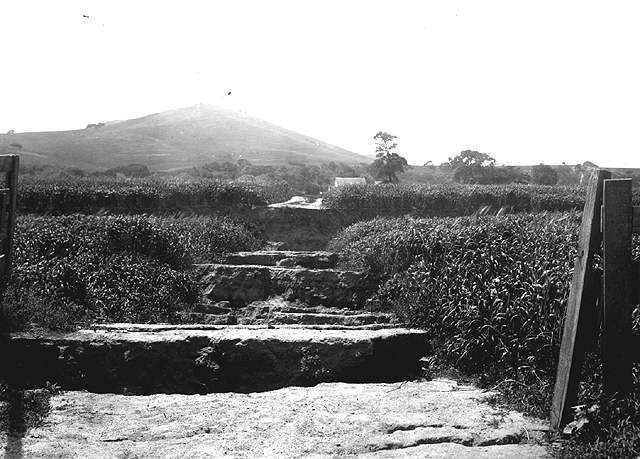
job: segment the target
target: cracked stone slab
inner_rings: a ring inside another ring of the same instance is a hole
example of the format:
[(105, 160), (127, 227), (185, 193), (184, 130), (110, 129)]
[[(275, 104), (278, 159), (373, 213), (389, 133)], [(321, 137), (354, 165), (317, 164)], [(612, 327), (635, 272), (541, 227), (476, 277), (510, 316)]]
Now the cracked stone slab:
[(352, 327), (329, 328), (325, 327), (253, 326), (184, 326), (119, 324), (64, 334), (26, 334), (0, 335), (0, 365), (24, 388), (44, 387), (47, 381), (56, 383), (64, 389), (135, 394), (171, 393), (250, 392), (272, 390), (288, 386), (307, 386), (323, 382), (384, 382), (401, 381), (419, 374), (422, 366), (421, 358), (430, 353), (429, 335), (423, 331), (399, 328), (368, 329)]
[(224, 393), (201, 395), (170, 395), (130, 396), (81, 392), (68, 392), (52, 398), (52, 413), (44, 426), (29, 431), (26, 437), (19, 439), (0, 437), (0, 447), (6, 451), (19, 448), (23, 458), (108, 458), (119, 457), (152, 458), (373, 458), (511, 458), (524, 459), (545, 457), (546, 448), (543, 442), (548, 423), (490, 406), (482, 401), (488, 394), (472, 387), (458, 385), (455, 381), (443, 379), (432, 381), (364, 384), (326, 383), (313, 387), (291, 387), (260, 393)]
[(298, 300), (309, 304), (351, 308), (360, 308), (366, 297), (376, 286), (365, 273), (357, 271), (347, 271), (332, 269), (315, 269), (273, 266), (253, 265), (203, 264), (195, 266), (195, 277), (202, 286), (203, 296), (212, 302), (227, 301), (232, 307), (243, 307), (250, 303), (268, 299), (279, 295), (290, 301)]

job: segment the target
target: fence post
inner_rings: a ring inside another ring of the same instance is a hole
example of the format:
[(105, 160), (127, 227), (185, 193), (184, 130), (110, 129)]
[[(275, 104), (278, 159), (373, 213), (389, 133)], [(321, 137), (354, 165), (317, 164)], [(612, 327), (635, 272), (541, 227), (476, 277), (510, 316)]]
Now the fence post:
[(574, 272), (565, 317), (554, 394), (550, 416), (550, 432), (558, 432), (571, 418), (571, 407), (576, 405), (579, 383), (583, 361), (585, 344), (585, 324), (589, 319), (588, 314), (594, 314), (598, 290), (593, 288), (596, 279), (593, 271), (594, 255), (599, 252), (601, 241), (600, 219), (604, 181), (612, 176), (608, 170), (597, 170), (592, 174), (585, 202), (578, 244), (578, 254), (574, 262)]
[(604, 271), (603, 346), (602, 364), (603, 368), (603, 390), (605, 395), (626, 394), (630, 388), (632, 379), (631, 356), (631, 285), (630, 281), (631, 269), (632, 213), (632, 179), (618, 179), (616, 180), (606, 180), (604, 185), (603, 230)]

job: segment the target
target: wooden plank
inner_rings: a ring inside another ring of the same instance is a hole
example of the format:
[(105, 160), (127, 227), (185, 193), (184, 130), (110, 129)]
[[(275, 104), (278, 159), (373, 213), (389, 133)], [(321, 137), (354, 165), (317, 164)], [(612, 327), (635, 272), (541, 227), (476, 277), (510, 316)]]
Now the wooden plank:
[(636, 333), (632, 333), (631, 338), (631, 358), (633, 363), (640, 363), (640, 334)]
[(631, 294), (631, 301), (631, 305), (640, 304), (640, 262), (636, 261), (632, 261), (631, 264), (630, 282)]
[(0, 155), (0, 172), (9, 172), (15, 170), (15, 158), (19, 158), (18, 157), (17, 155)]
[(604, 277), (603, 284), (604, 297), (603, 318), (603, 352), (602, 356), (603, 378), (603, 390), (606, 395), (625, 394), (630, 390), (632, 380), (630, 335), (631, 331), (631, 289), (630, 276), (631, 272), (632, 196), (632, 179), (619, 179), (617, 180), (606, 180), (604, 185), (603, 238)]
[(640, 206), (633, 206), (632, 208), (633, 222), (632, 227), (632, 231), (635, 233), (640, 233)]
[[(10, 194), (0, 192), (0, 238), (5, 239), (7, 235), (8, 211), (7, 204), (10, 198)], [(2, 249), (4, 254), (4, 246)]]
[[(19, 157), (16, 155), (9, 155), (5, 156), (0, 156), (0, 168), (5, 167), (6, 170), (4, 188), (10, 188), (9, 197), (6, 204), (7, 219), (3, 229), (2, 252), (5, 256), (3, 267), (3, 277), (2, 281), (7, 282), (11, 275), (12, 271), (13, 249), (13, 245), (17, 207), (18, 182), (19, 164)], [(2, 211), (4, 214), (5, 210), (3, 207)]]
[(593, 284), (595, 277), (593, 270), (594, 255), (599, 251), (601, 242), (600, 223), (600, 214), (602, 203), (603, 181), (611, 177), (611, 172), (604, 170), (597, 170), (591, 176), (584, 208), (578, 244), (578, 254), (574, 262), (574, 271), (564, 324), (554, 395), (550, 417), (550, 432), (559, 432), (571, 419), (571, 407), (577, 403), (577, 395), (584, 354), (585, 343), (584, 328), (588, 313), (594, 311), (597, 298)]

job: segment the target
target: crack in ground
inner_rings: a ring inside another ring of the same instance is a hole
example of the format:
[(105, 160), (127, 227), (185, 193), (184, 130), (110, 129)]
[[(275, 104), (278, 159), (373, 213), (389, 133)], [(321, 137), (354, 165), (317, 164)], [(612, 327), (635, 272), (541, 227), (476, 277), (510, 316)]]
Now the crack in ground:
[[(415, 438), (404, 441), (394, 441), (390, 440), (376, 445), (370, 444), (368, 449), (372, 451), (404, 449), (425, 445), (451, 443), (457, 444), (468, 447), (485, 447), (507, 445), (520, 444), (522, 441), (521, 435), (515, 433), (511, 433), (495, 437), (482, 439), (475, 435), (462, 436), (454, 435), (431, 436), (420, 438)], [(398, 432), (405, 432), (414, 431), (421, 428), (442, 428), (446, 426), (441, 423), (435, 423), (431, 424), (411, 424), (389, 427), (384, 433), (391, 434)], [(463, 430), (467, 430), (467, 427), (457, 425), (452, 428)]]
[(505, 437), (495, 438), (482, 441), (477, 441), (472, 438), (463, 438), (452, 436), (434, 437), (418, 439), (410, 443), (394, 442), (390, 442), (383, 445), (370, 446), (369, 449), (373, 452), (377, 451), (407, 449), (425, 445), (429, 445), (451, 443), (467, 447), (485, 447), (498, 446), (521, 443), (521, 439), (516, 435), (506, 435)]
[(443, 428), (445, 424), (441, 423), (435, 423), (433, 424), (410, 424), (399, 426), (394, 426), (389, 428), (384, 432), (387, 434), (392, 434), (399, 431), (410, 431), (415, 430), (419, 428)]

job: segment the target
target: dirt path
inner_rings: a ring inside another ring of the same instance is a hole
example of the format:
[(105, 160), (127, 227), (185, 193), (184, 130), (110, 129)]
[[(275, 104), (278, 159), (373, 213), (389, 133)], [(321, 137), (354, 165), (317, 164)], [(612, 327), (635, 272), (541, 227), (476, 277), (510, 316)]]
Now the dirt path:
[(544, 437), (546, 422), (524, 418), (521, 414), (492, 407), (482, 401), (488, 394), (468, 386), (460, 386), (454, 381), (442, 379), (432, 381), (385, 384), (362, 384), (328, 383), (306, 388), (292, 387), (267, 392), (246, 394), (226, 393), (203, 395), (171, 395), (129, 396), (80, 392), (69, 392), (52, 398), (53, 411), (45, 426), (32, 430), (22, 439), (1, 438), (0, 444), (6, 458), (129, 458), (355, 458), (537, 458), (545, 456)]

